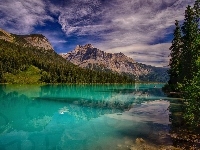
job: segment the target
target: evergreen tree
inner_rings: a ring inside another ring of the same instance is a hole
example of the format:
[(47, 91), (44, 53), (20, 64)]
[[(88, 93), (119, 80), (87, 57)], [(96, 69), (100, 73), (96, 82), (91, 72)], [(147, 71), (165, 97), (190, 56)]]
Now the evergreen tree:
[(193, 40), (191, 44), (192, 45), (193, 45), (193, 60), (192, 60), (195, 67), (196, 67), (193, 73), (193, 77), (188, 84), (182, 86), (182, 90), (184, 91), (183, 97), (186, 101), (186, 111), (184, 115), (184, 117), (189, 125), (194, 129), (197, 127), (198, 128), (200, 128), (200, 117), (199, 119), (200, 111), (200, 87), (200, 31), (199, 27), (200, 15), (200, 0), (196, 0), (193, 9), (194, 14), (193, 33)]
[(198, 27), (199, 25), (200, 21), (199, 23), (200, 19), (200, 0), (196, 0), (193, 8), (194, 10), (195, 16), (195, 20), (198, 24)]
[[(196, 42), (197, 46), (196, 44), (197, 49), (197, 53), (198, 57), (197, 55), (198, 59), (200, 56), (200, 28), (199, 30), (200, 26), (200, 0), (196, 0), (194, 6), (194, 13), (196, 14), (194, 14), (196, 25), (197, 23), (198, 29), (198, 34), (196, 40)], [(199, 64), (198, 67), (200, 67)]]
[(190, 82), (194, 77), (196, 74), (198, 70), (196, 61), (198, 58), (198, 44), (197, 44), (199, 33), (198, 24), (196, 21), (195, 13), (193, 8), (190, 6), (188, 6), (185, 12), (185, 17), (184, 22), (182, 27), (182, 31), (183, 35), (182, 40), (183, 43), (181, 57), (181, 63), (180, 76), (179, 78), (181, 83), (185, 84)]
[(199, 118), (200, 112), (200, 91), (200, 69), (197, 74), (194, 78), (190, 83), (189, 85), (185, 86), (182, 87), (183, 92), (184, 90), (183, 97), (185, 100), (186, 104), (185, 109), (184, 116), (186, 123), (192, 127), (192, 129), (199, 128), (200, 128), (200, 116)]
[(175, 28), (174, 32), (173, 36), (174, 34), (174, 39), (172, 41), (172, 46), (170, 48), (171, 52), (170, 55), (171, 57), (170, 62), (169, 64), (170, 68), (168, 72), (170, 78), (168, 82), (169, 85), (172, 85), (172, 90), (176, 90), (175, 88), (177, 85), (178, 80), (180, 75), (179, 76), (180, 70), (180, 58), (182, 42), (181, 39), (181, 29), (179, 25), (179, 23), (176, 19), (175, 24), (176, 28)]
[[(189, 6), (186, 9), (184, 22), (180, 30), (177, 20), (175, 24), (176, 26), (174, 33), (174, 38), (172, 42), (172, 46), (170, 47), (171, 53), (171, 57), (169, 67), (170, 65), (169, 76), (170, 74), (170, 79), (167, 85), (162, 89), (167, 92), (176, 89), (181, 92), (181, 96), (185, 101), (185, 107), (183, 114), (184, 119), (185, 117), (185, 122), (193, 129), (197, 128), (200, 129), (200, 117), (199, 119), (200, 111), (200, 55), (200, 21), (200, 0), (196, 0), (193, 7)], [(182, 32), (182, 37), (180, 36)]]

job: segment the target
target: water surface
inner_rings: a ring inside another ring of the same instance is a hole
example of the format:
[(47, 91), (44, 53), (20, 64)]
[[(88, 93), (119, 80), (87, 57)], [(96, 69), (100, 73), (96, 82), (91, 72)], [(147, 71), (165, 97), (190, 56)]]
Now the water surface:
[(170, 113), (168, 108), (170, 104), (168, 99), (161, 90), (162, 84), (138, 84), (134, 85), (0, 85), (0, 149), (12, 150), (15, 149), (31, 149), (42, 150), (46, 149), (71, 150), (82, 150), (105, 149), (109, 150), (118, 149), (124, 149), (134, 145), (137, 138), (143, 138), (144, 140), (157, 145), (168, 145), (172, 144), (168, 135), (170, 128), (169, 115)]

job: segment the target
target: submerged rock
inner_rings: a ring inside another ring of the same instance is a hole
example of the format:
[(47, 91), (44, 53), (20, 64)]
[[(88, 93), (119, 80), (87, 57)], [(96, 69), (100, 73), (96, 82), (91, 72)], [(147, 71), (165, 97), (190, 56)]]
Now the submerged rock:
[(146, 143), (145, 140), (144, 140), (141, 138), (137, 138), (135, 141), (136, 145), (138, 145)]
[(130, 150), (182, 150), (179, 148), (177, 148), (173, 146), (168, 145), (170, 146), (160, 145), (154, 145), (156, 144), (146, 142), (143, 138), (136, 138), (135, 143), (136, 144), (131, 145), (129, 149)]

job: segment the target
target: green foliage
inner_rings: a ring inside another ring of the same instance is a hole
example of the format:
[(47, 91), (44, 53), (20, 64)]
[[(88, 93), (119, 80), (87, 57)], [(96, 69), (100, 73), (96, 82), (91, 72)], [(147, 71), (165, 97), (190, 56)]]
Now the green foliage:
[(38, 70), (38, 68), (31, 65), (28, 69), (27, 67), (27, 70), (18, 72), (18, 73), (14, 75), (14, 74), (9, 73), (5, 73), (5, 79), (7, 82), (8, 83), (23, 84), (27, 83), (30, 84), (36, 83), (40, 83), (40, 79), (41, 77), (40, 72), (41, 72), (39, 68)]
[[(57, 54), (53, 51), (43, 50), (45, 49), (39, 49), (35, 47), (23, 47), (24, 40), (20, 37), (18, 37), (17, 44), (8, 42), (0, 39), (0, 81), (4, 83), (6, 82), (11, 83), (34, 83), (40, 81), (38, 82), (51, 83), (131, 83), (135, 81), (126, 75), (120, 75), (117, 73), (99, 70), (100, 71), (93, 71), (89, 69), (83, 69), (79, 67), (74, 65), (63, 58)], [(33, 72), (35, 68), (35, 75)]]
[(196, 60), (198, 59), (199, 53), (198, 49), (199, 41), (199, 35), (198, 22), (196, 22), (195, 17), (196, 19), (194, 9), (190, 6), (188, 6), (185, 12), (185, 20), (182, 27), (182, 34), (183, 32), (182, 42), (183, 42), (181, 55), (180, 58), (181, 67), (180, 70), (180, 83), (185, 83), (193, 79), (196, 74), (198, 70), (197, 69)]
[(29, 45), (29, 43), (24, 39), (22, 35), (19, 36), (14, 34), (10, 34), (14, 37), (14, 42), (18, 44), (19, 45), (26, 46), (24, 45)]
[(179, 77), (180, 73), (179, 75), (180, 67), (180, 62), (181, 48), (182, 44), (181, 37), (181, 30), (179, 24), (179, 23), (176, 19), (175, 23), (176, 29), (175, 27), (174, 34), (174, 39), (172, 41), (172, 46), (170, 48), (171, 52), (170, 54), (171, 58), (169, 63), (170, 69), (169, 68), (168, 72), (170, 79), (168, 82), (168, 85), (171, 85), (170, 90), (176, 91), (176, 86), (178, 82)]
[(180, 91), (178, 84), (185, 84), (190, 82), (188, 81), (192, 81), (198, 71), (198, 66), (196, 62), (198, 59), (200, 55), (200, 43), (199, 22), (199, 0), (197, 0), (195, 3), (194, 7), (188, 6), (185, 12), (185, 17), (184, 22), (181, 28), (180, 27), (178, 22), (176, 19), (175, 25), (176, 27), (174, 31), (174, 38), (172, 41), (172, 45), (170, 48), (171, 52), (170, 55), (171, 57), (169, 65), (170, 67), (169, 71), (168, 71), (170, 78), (167, 85), (165, 86), (172, 86), (166, 89), (170, 89), (174, 91)]
[(4, 83), (6, 81), (4, 75), (3, 69), (2, 65), (3, 65), (0, 61), (0, 83)]
[(200, 27), (199, 23), (200, 11), (200, 0), (196, 0), (194, 6), (195, 7), (188, 6), (186, 9), (184, 22), (180, 30), (177, 20), (176, 23), (176, 28), (174, 32), (174, 38), (172, 42), (171, 51), (170, 69), (169, 71), (170, 79), (167, 85), (162, 89), (168, 92), (173, 91), (177, 91), (181, 92), (183, 97), (185, 101), (185, 107), (184, 118), (187, 124), (189, 124), (191, 128), (196, 127), (200, 127), (200, 117), (199, 119), (200, 111), (200, 31), (199, 27)]
[(187, 124), (188, 124), (193, 128), (200, 127), (200, 95), (200, 70), (199, 72), (189, 84), (186, 85), (188, 86), (182, 86), (183, 94), (184, 92), (183, 98), (185, 99), (186, 103), (185, 111), (184, 116), (185, 120), (187, 120)]
[(199, 23), (200, 19), (200, 0), (196, 0), (194, 6), (195, 20), (198, 24), (199, 26), (200, 21)]

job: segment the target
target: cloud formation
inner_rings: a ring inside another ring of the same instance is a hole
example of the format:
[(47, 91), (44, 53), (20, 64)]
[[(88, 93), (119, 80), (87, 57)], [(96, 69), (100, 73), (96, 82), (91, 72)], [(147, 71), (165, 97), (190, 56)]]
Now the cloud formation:
[[(105, 28), (104, 25), (96, 23), (95, 20), (100, 17), (99, 16), (101, 13), (100, 5), (100, 1), (96, 0), (81, 0), (83, 1), (77, 0), (72, 1), (74, 2), (69, 2), (65, 5), (59, 10), (57, 10), (59, 13), (58, 21), (61, 25), (62, 26), (62, 30), (69, 36), (72, 34), (74, 34), (78, 36), (85, 35), (92, 35), (98, 32), (104, 30), (101, 28)], [(57, 9), (52, 9), (55, 10)], [(98, 9), (99, 7), (99, 11)]]
[(92, 1), (86, 0), (80, 3), (76, 0), (71, 4), (70, 3), (60, 10), (59, 21), (61, 25), (64, 32), (69, 36), (74, 34), (78, 36), (85, 35), (93, 35), (99, 32), (100, 36), (104, 36), (103, 39), (111, 41), (114, 45), (122, 43), (126, 44), (141, 43), (148, 43), (155, 39), (164, 37), (166, 33), (165, 29), (173, 25), (175, 20), (182, 20), (183, 18), (185, 7), (193, 1), (189, 2), (188, 0), (143, 0), (112, 0), (103, 2), (96, 0)]
[[(102, 41), (93, 43), (102, 49), (113, 52), (122, 52), (127, 49), (127, 47), (131, 48), (130, 52), (135, 50), (139, 53), (124, 53), (140, 62), (147, 63), (158, 66), (167, 65), (169, 52), (168, 50), (170, 45), (169, 43), (159, 44), (159, 40), (163, 39), (169, 34), (169, 30), (165, 30), (172, 27), (174, 23), (174, 20), (183, 20), (185, 7), (189, 4), (193, 4), (193, 0), (125, 0), (127, 1), (122, 0), (98, 1), (97, 0), (88, 2), (87, 0), (83, 3), (75, 3), (72, 8), (70, 4), (64, 8), (60, 11), (59, 20), (63, 30), (68, 36), (72, 36), (93, 35), (94, 38), (101, 37)], [(162, 57), (158, 54), (164, 51)], [(151, 50), (154, 55), (149, 55)], [(140, 44), (139, 49), (135, 48)], [(138, 52), (142, 51), (144, 55)], [(174, 32), (172, 28), (171, 33)], [(150, 44), (154, 43), (155, 45)]]
[(3, 28), (8, 30), (8, 31), (20, 34), (25, 34), (29, 33), (33, 30), (35, 26), (40, 25), (45, 25), (45, 21), (49, 20), (53, 20), (53, 18), (47, 14), (46, 9), (45, 11), (46, 4), (41, 0), (34, 1), (30, 0), (7, 0), (3, 1), (0, 1), (0, 17), (1, 27), (5, 27)]
[[(23, 34), (28, 34), (36, 30), (36, 27), (47, 27), (46, 22), (50, 21), (56, 24), (59, 28), (59, 32), (61, 31), (66, 34), (61, 38), (58, 33), (54, 39), (50, 34), (46, 34), (55, 47), (60, 47), (59, 44), (67, 44), (67, 46), (61, 45), (62, 50), (56, 50), (60, 52), (65, 50), (65, 52), (69, 51), (68, 47), (73, 47), (75, 43), (85, 44), (89, 42), (94, 45), (99, 49), (111, 52), (123, 52), (137, 61), (157, 66), (168, 65), (169, 46), (170, 46), (168, 35), (172, 35), (173, 30), (174, 20), (182, 21), (184, 17), (184, 12), (187, 5), (192, 5), (195, 0), (105, 0), (63, 0), (59, 1), (51, 0), (39, 0), (35, 1), (29, 0), (5, 0), (4, 2), (0, 2), (0, 27), (14, 33)], [(49, 31), (56, 32), (57, 28), (51, 27)], [(73, 39), (71, 44), (64, 41), (69, 41)], [(74, 39), (78, 39), (79, 41), (74, 42)], [(41, 31), (45, 33), (42, 29)]]
[(138, 44), (128, 45), (130, 46), (119, 47), (107, 50), (107, 52), (113, 53), (119, 52), (117, 53), (121, 52), (130, 57), (134, 59), (135, 61), (147, 64), (150, 64), (154, 66), (167, 66), (168, 64), (168, 60), (169, 52), (170, 54), (169, 48), (171, 45), (171, 43), (164, 43), (160, 44), (156, 44), (152, 45), (144, 44)]

